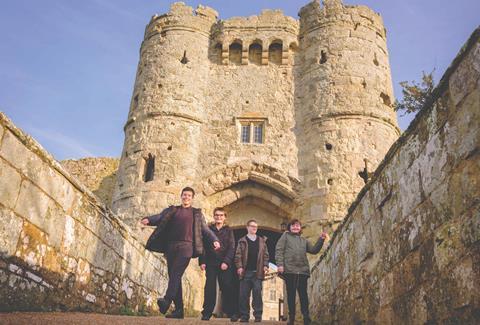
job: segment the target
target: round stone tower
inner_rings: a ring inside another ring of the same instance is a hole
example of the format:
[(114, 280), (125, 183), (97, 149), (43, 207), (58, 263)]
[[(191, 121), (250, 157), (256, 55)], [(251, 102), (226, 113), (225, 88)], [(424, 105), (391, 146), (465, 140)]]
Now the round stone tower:
[(140, 57), (128, 120), (124, 128), (125, 140), (119, 168), (116, 188), (114, 192), (112, 208), (126, 223), (135, 228), (139, 217), (155, 213), (170, 204), (177, 203), (181, 188), (193, 183), (197, 169), (202, 124), (205, 118), (204, 114), (205, 98), (204, 94), (209, 72), (208, 58), (210, 31), (218, 16), (217, 12), (212, 9), (200, 6), (194, 12), (192, 8), (182, 3), (176, 3), (171, 6), (170, 12), (161, 16), (154, 16), (147, 26), (140, 52)]
[(344, 6), (340, 0), (324, 0), (322, 5), (317, 1), (312, 2), (300, 10), (299, 63), (296, 67), (295, 99), (297, 141), (299, 149), (299, 175), (304, 186), (302, 195), (303, 203), (301, 214), (307, 226), (306, 235), (308, 236), (318, 232), (322, 227), (334, 226), (345, 217), (349, 206), (365, 183), (365, 166), (369, 174), (373, 172), (399, 134), (395, 112), (392, 107), (393, 93), (386, 41), (386, 33), (381, 16), (364, 6)]

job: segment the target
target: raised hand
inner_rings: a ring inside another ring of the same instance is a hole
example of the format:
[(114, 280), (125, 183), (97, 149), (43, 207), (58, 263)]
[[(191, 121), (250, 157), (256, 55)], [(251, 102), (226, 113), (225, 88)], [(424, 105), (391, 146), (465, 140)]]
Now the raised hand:
[(330, 240), (330, 235), (329, 237), (328, 233), (324, 232), (322, 232), (321, 237), (323, 239), (326, 241)]

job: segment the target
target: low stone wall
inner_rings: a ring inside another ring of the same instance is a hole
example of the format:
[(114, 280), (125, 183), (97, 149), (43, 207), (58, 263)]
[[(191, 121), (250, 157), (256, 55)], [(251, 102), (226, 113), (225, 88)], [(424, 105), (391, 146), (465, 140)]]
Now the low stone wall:
[[(71, 176), (35, 141), (13, 125), (4, 114), (0, 112), (0, 303), (0, 311), (27, 310), (81, 310), (112, 313), (127, 312), (156, 312), (156, 298), (166, 290), (167, 274), (164, 259), (149, 252), (130, 234), (130, 230), (115, 217), (90, 191)], [(191, 285), (186, 282), (185, 287), (188, 297)]]
[(107, 207), (111, 207), (113, 192), (116, 182), (116, 175), (119, 164), (119, 158), (110, 158), (104, 157), (102, 158), (86, 158), (75, 160), (65, 160), (60, 162), (63, 167), (73, 176), (77, 179), (97, 196)]
[(391, 149), (371, 180), (360, 193), (350, 209), (347, 218), (335, 234), (328, 249), (313, 269), (310, 291), (312, 315), (322, 324), (360, 324), (367, 323), (390, 324), (469, 324), (480, 323), (480, 29), (477, 29), (448, 70), (433, 95), (408, 129)]

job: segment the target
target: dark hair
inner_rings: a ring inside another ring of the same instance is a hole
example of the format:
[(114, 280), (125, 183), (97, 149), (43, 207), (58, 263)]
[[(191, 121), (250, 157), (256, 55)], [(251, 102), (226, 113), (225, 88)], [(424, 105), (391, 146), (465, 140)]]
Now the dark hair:
[(258, 224), (256, 220), (254, 219), (250, 219), (246, 224), (248, 227), (250, 224), (250, 223), (254, 222)]
[(192, 197), (196, 196), (195, 195), (195, 192), (193, 188), (189, 187), (186, 187), (182, 189), (181, 194), (183, 194), (185, 192), (192, 192)]
[(227, 214), (224, 208), (222, 207), (216, 207), (213, 212), (214, 215), (216, 213), (214, 212), (220, 211), (224, 213), (225, 217), (227, 217)]
[(296, 223), (300, 224), (301, 226), (302, 224), (299, 219), (293, 219), (288, 223), (287, 228), (288, 229), (286, 230), (291, 231), (291, 226)]

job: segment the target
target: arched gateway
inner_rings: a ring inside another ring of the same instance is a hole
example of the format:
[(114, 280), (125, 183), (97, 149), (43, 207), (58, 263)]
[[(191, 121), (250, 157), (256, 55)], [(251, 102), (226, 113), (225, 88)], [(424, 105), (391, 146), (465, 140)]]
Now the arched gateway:
[[(299, 182), (295, 178), (289, 177), (274, 167), (257, 163), (241, 163), (220, 168), (213, 173), (198, 187), (201, 191), (201, 198), (206, 215), (210, 216), (215, 207), (224, 207), (227, 213), (227, 223), (234, 231), (236, 241), (247, 233), (246, 224), (248, 220), (255, 219), (259, 225), (258, 234), (266, 237), (271, 263), (275, 264), (275, 246), (289, 220), (294, 216), (298, 206), (298, 194)], [(278, 303), (283, 291), (283, 282), (271, 277), (264, 283), (264, 315), (271, 314), (266, 319), (270, 317), (278, 317)], [(221, 308), (217, 308), (214, 312), (219, 313)], [(217, 303), (217, 307), (222, 305)]]

